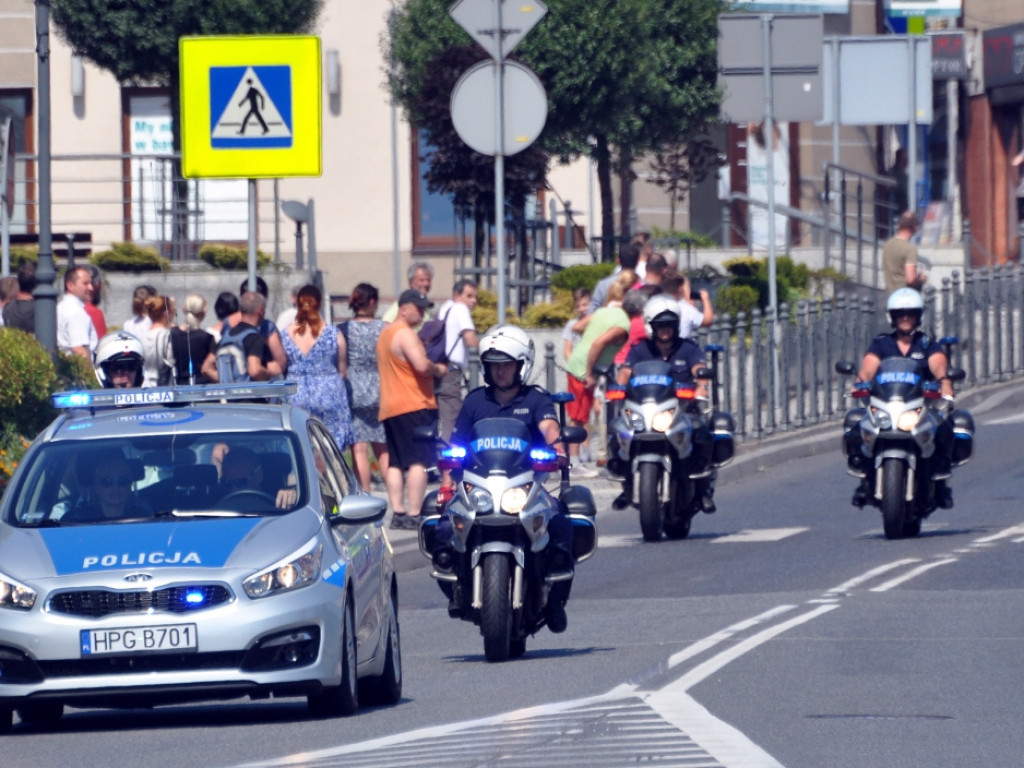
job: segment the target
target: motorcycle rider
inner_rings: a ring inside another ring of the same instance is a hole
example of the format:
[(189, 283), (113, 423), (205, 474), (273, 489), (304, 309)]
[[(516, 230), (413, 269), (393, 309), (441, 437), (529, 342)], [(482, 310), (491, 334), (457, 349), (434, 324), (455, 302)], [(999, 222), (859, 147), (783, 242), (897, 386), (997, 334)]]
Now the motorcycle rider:
[(95, 372), (98, 380), (104, 388), (136, 388), (142, 386), (143, 376), (143, 344), (136, 336), (124, 331), (114, 331), (103, 336), (97, 346), (95, 357)]
[[(946, 402), (947, 411), (952, 409), (954, 394), (952, 381), (947, 374), (948, 359), (940, 344), (920, 330), (924, 307), (921, 293), (914, 288), (904, 287), (896, 290), (889, 296), (886, 308), (894, 331), (877, 335), (870, 344), (863, 358), (858, 375), (858, 382), (872, 381), (883, 359), (895, 357), (909, 358), (917, 361), (920, 375), (939, 381), (941, 394)], [(953, 440), (952, 427), (949, 419), (944, 419), (937, 433), (936, 471), (949, 472)], [(937, 480), (936, 485), (936, 501), (941, 508), (948, 509), (953, 507), (952, 491), (945, 480)], [(870, 478), (863, 478), (854, 493), (852, 504), (862, 508), (871, 496)], [(849, 429), (846, 436), (848, 456), (860, 456), (862, 442), (859, 430)]]
[[(678, 301), (667, 295), (654, 295), (644, 306), (643, 314), (647, 337), (634, 344), (618, 374), (617, 382), (623, 386), (629, 381), (633, 366), (640, 362), (658, 360), (670, 362), (673, 376), (677, 384), (695, 384), (695, 399), (701, 403), (702, 416), (709, 416), (709, 400), (708, 379), (696, 379), (697, 371), (706, 366), (706, 358), (698, 343), (692, 339), (680, 337), (680, 311)], [(695, 491), (704, 512), (710, 514), (716, 511), (713, 483), (715, 472), (711, 476), (697, 481)], [(705, 422), (693, 432), (694, 455), (704, 455), (710, 460), (713, 437)], [(633, 503), (633, 473), (625, 469), (622, 494), (614, 500), (613, 507), (620, 510)]]
[[(530, 429), (533, 445), (554, 446), (561, 463), (566, 461), (565, 446), (559, 443), (560, 429), (557, 413), (548, 393), (539, 387), (527, 384), (535, 358), (535, 349), (531, 338), (520, 328), (509, 325), (499, 325), (480, 338), (479, 349), (485, 384), (466, 395), (456, 420), (451, 440), (453, 444), (464, 444), (470, 437), (474, 424), (481, 419), (500, 417), (518, 419)], [(548, 527), (554, 570), (572, 570), (572, 525), (554, 499), (551, 506), (560, 511), (551, 518)], [(568, 624), (564, 606), (568, 598), (572, 579), (553, 583), (549, 593), (546, 614), (547, 627), (554, 633), (563, 632)], [(452, 530), (450, 517), (445, 512), (437, 526), (435, 542), (435, 563), (439, 549), (451, 551)], [(450, 601), (449, 613), (462, 611), (462, 595), (447, 582), (438, 582)], [(450, 499), (452, 491), (443, 489), (438, 498)]]

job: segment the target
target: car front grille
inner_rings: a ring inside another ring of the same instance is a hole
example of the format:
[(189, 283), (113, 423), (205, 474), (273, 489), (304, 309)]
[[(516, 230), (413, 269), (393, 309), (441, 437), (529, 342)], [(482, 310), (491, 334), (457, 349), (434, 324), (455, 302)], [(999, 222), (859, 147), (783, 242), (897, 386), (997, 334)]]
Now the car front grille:
[(140, 655), (40, 661), (36, 663), (43, 677), (48, 679), (66, 677), (82, 677), (121, 674), (168, 672), (180, 672), (223, 669), (236, 670), (241, 666), (244, 654), (240, 651), (225, 652)]
[(227, 586), (216, 584), (173, 586), (155, 590), (116, 591), (112, 590), (94, 589), (60, 592), (50, 597), (49, 610), (58, 613), (84, 617), (97, 618), (114, 614), (156, 612), (187, 613), (227, 603), (232, 600), (232, 595)]

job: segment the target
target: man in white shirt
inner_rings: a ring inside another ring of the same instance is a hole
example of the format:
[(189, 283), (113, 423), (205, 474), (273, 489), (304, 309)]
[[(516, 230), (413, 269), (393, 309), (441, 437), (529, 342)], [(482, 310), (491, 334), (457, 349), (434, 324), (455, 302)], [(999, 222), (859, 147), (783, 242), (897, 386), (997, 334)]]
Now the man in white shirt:
[[(680, 324), (680, 338), (691, 338), (700, 327), (710, 326), (714, 319), (714, 313), (710, 295), (708, 291), (702, 289), (696, 294), (692, 293), (689, 278), (673, 269), (668, 269), (663, 276), (661, 286), (664, 291), (675, 298), (679, 302)], [(702, 307), (695, 306), (694, 301), (699, 301)]]
[(65, 293), (57, 306), (57, 328), (56, 339), (58, 348), (62, 353), (82, 356), (92, 363), (93, 355), (98, 344), (98, 337), (94, 325), (85, 308), (85, 303), (91, 300), (93, 288), (89, 270), (84, 267), (77, 267), (66, 272), (64, 280)]
[(467, 347), (477, 347), (478, 339), (471, 313), (478, 301), (478, 285), (470, 279), (460, 279), (454, 285), (453, 298), (445, 302), (435, 315), (445, 323), (445, 349), (447, 353), (449, 372), (441, 379), (435, 381), (435, 390), (439, 411), (439, 433), (444, 440), (449, 440), (462, 403), (462, 387), (468, 362)]

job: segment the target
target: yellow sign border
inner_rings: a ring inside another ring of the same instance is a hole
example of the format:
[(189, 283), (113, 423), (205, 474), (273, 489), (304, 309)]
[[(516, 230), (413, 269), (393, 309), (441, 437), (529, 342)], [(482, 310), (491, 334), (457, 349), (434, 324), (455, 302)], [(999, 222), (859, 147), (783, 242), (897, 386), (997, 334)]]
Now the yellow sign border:
[[(203, 36), (183, 37), (179, 39), (180, 113), (183, 176), (193, 178), (275, 178), (322, 175), (322, 119), (321, 42), (318, 36), (275, 35), (242, 35), (238, 36)], [(288, 65), (292, 72), (292, 147), (285, 148), (214, 148), (212, 144), (210, 90), (210, 68), (226, 66), (261, 66)]]

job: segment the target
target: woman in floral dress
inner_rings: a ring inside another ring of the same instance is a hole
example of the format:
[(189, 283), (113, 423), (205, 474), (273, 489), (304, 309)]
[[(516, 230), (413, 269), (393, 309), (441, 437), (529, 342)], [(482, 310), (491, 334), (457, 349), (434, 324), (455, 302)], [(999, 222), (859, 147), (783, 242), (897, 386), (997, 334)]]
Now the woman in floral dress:
[(370, 491), (371, 471), (369, 452), (371, 445), (383, 478), (387, 470), (389, 460), (383, 427), (378, 420), (380, 397), (380, 386), (376, 355), (377, 339), (387, 323), (375, 317), (379, 299), (377, 288), (367, 283), (360, 283), (352, 290), (349, 306), (355, 317), (339, 326), (344, 335), (348, 351), (348, 379), (351, 383), (351, 391), (354, 440), (353, 451), (354, 468), (361, 487)]
[(298, 291), (296, 318), (281, 339), (288, 359), (286, 380), (298, 382), (297, 391), (290, 402), (309, 411), (323, 422), (341, 449), (345, 449), (353, 443), (350, 405), (343, 379), (346, 371), (346, 355), (345, 342), (336, 327), (325, 323), (320, 315), (322, 295), (317, 286), (307, 285)]

